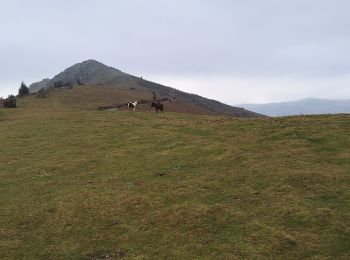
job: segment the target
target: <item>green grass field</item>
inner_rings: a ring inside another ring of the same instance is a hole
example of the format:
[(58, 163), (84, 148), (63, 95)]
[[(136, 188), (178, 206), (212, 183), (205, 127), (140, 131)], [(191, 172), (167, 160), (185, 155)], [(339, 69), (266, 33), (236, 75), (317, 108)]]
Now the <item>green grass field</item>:
[(17, 109), (0, 109), (0, 259), (9, 259), (236, 259), (240, 258), (261, 259), (298, 259), (310, 257), (316, 259), (350, 259), (350, 116), (317, 116), (268, 119), (237, 119), (214, 116), (199, 116), (171, 113), (157, 114), (149, 112), (112, 112), (62, 106), (57, 98), (39, 99), (30, 97), (19, 100)]

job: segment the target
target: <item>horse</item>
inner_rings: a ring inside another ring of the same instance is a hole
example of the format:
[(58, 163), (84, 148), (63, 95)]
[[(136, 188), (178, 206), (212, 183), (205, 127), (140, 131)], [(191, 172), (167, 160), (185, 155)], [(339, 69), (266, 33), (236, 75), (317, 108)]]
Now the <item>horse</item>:
[(131, 107), (132, 109), (133, 107), (135, 112), (138, 105), (138, 103), (140, 102), (136, 101), (132, 103), (128, 103), (127, 107), (128, 105), (128, 111)]
[(164, 112), (164, 108), (163, 104), (162, 104), (158, 102), (157, 103), (153, 102), (152, 101), (151, 108), (154, 107), (154, 109), (155, 107), (157, 114), (159, 110), (162, 112)]

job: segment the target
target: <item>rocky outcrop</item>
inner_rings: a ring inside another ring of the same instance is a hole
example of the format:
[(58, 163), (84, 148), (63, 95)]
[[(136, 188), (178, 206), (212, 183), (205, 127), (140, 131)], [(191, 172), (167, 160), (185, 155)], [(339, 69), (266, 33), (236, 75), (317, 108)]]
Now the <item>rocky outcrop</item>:
[(51, 80), (49, 79), (44, 79), (41, 81), (37, 82), (30, 85), (29, 88), (30, 93), (36, 93), (40, 91), (41, 89), (45, 89), (48, 88), (49, 85)]
[(76, 64), (68, 68), (51, 79), (45, 79), (39, 82), (34, 83), (29, 86), (30, 90), (30, 93), (35, 93), (42, 89), (77, 85), (90, 85), (105, 84), (114, 81), (123, 81), (132, 79), (133, 77), (114, 68), (105, 65), (97, 61), (93, 60), (88, 60), (81, 63)]

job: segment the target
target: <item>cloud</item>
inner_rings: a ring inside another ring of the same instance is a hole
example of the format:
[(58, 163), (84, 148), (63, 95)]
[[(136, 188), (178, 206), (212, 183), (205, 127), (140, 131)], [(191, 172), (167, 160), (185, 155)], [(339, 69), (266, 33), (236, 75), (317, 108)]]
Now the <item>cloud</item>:
[(309, 97), (335, 99), (350, 99), (349, 87), (350, 83), (350, 74), (346, 75), (323, 79), (325, 78), (312, 78), (296, 79), (289, 77), (231, 77), (215, 76), (209, 77), (195, 76), (181, 77), (169, 75), (147, 75), (146, 78), (152, 80), (162, 83), (165, 85), (177, 88), (190, 93), (195, 93), (203, 96), (222, 101), (227, 104), (234, 105), (246, 103), (267, 103), (277, 101), (290, 101)]
[[(328, 82), (344, 77), (350, 73), (350, 18), (348, 14), (350, 2), (345, 0), (317, 0), (254, 0), (246, 1), (224, 0), (213, 1), (205, 0), (147, 0), (106, 0), (102, 1), (84, 0), (56, 0), (50, 1), (38, 0), (28, 1), (12, 0), (2, 2), (0, 10), (0, 72), (0, 92), (13, 91), (14, 85), (9, 88), (9, 82), (17, 82), (16, 87), (24, 79), (27, 83), (47, 77), (51, 77), (65, 68), (83, 60), (93, 58), (132, 74), (143, 75), (171, 76), (178, 79), (188, 79), (186, 85), (195, 84), (197, 78), (203, 78), (207, 83), (214, 78), (218, 81), (241, 79), (236, 84), (249, 81), (248, 89), (267, 89), (259, 94), (263, 97), (270, 93), (268, 97), (260, 99), (268, 100), (282, 96), (274, 94), (283, 91), (291, 97), (299, 96), (298, 92), (288, 91), (282, 86), (277, 86), (280, 79), (286, 79), (286, 83), (305, 87), (304, 95), (317, 96), (320, 92), (320, 81)], [(268, 91), (271, 84), (260, 82), (267, 79), (276, 86), (274, 91)], [(202, 84), (190, 88), (205, 94)], [(225, 88), (226, 96), (238, 94)], [(208, 90), (207, 96), (214, 95)], [(296, 91), (299, 87), (290, 87)]]

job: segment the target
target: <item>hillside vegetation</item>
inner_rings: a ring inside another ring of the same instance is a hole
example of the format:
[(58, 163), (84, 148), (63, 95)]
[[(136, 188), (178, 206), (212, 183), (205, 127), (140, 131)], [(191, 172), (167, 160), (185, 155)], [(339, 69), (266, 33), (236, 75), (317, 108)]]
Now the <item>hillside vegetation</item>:
[(158, 114), (148, 111), (135, 112), (123, 111), (96, 111), (73, 95), (62, 101), (60, 94), (43, 99), (28, 97), (18, 99), (18, 109), (0, 109), (0, 259), (196, 259), (277, 258), (284, 259), (317, 258), (348, 259), (350, 255), (350, 117), (346, 115), (278, 118), (274, 119), (242, 119), (219, 116), (190, 115), (169, 112)]

